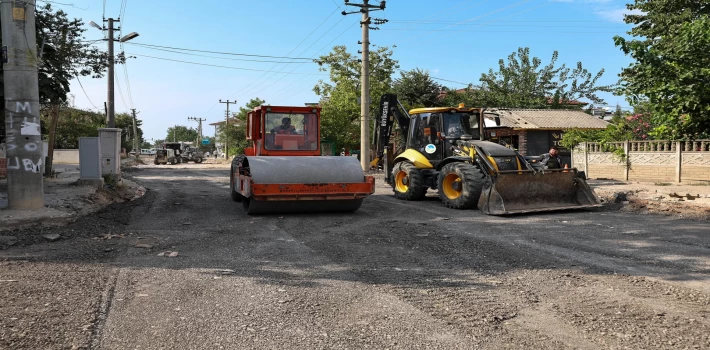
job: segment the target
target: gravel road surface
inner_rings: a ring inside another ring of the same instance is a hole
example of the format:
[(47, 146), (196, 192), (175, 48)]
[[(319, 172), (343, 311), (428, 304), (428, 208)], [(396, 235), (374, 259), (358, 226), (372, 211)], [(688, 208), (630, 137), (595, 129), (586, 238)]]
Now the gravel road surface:
[(396, 201), (384, 184), (353, 214), (282, 215), (246, 216), (238, 203), (229, 200), (227, 168), (140, 166), (127, 174), (150, 190), (141, 200), (113, 206), (64, 228), (39, 228), (12, 233), (20, 237), (59, 233), (63, 239), (49, 244), (26, 238), (0, 254), (0, 349), (403, 349), (625, 349), (710, 349), (710, 230), (706, 221), (598, 210), (501, 217), (486, 216), (477, 212), (445, 209), (433, 196), (421, 202)]

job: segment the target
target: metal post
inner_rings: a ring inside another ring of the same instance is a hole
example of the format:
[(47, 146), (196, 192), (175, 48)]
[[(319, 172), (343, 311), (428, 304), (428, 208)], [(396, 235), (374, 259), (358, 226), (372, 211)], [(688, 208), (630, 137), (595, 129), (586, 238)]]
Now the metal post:
[(136, 113), (137, 115), (136, 109), (131, 109), (133, 117), (133, 137), (134, 143), (133, 141), (134, 146), (134, 150), (136, 153), (136, 157), (139, 157), (140, 153), (139, 143), (138, 141), (137, 124), (137, 120)]
[(115, 64), (114, 55), (114, 21), (119, 21), (112, 18), (108, 18), (108, 64), (108, 95), (107, 99), (108, 103), (107, 118), (107, 128), (115, 128), (115, 114), (114, 91), (114, 62)]
[(224, 143), (225, 153), (225, 159), (229, 159), (228, 144), (228, 136), (227, 129), (229, 121), (229, 105), (232, 104), (236, 104), (236, 100), (232, 101), (226, 100), (228, 101), (222, 101), (220, 98), (219, 102), (221, 103), (225, 103), (226, 105), (226, 114), (225, 119), (226, 117), (225, 128), (225, 139)]
[(38, 61), (35, 25), (35, 0), (1, 0), (0, 7), (2, 26), (4, 86), (7, 157), (8, 201), (9, 209), (38, 209), (44, 207), (44, 196), (42, 167), (43, 161), (43, 150), (40, 127), (40, 113), (38, 78)]

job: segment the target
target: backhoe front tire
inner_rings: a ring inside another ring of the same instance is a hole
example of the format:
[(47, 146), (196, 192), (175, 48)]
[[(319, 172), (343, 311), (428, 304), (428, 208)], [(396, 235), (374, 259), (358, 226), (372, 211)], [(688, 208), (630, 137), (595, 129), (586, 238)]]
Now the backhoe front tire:
[(396, 164), (392, 172), (392, 184), (395, 198), (402, 200), (407, 200), (411, 201), (422, 200), (425, 196), (428, 188), (425, 184), (425, 177), (422, 172), (411, 163), (404, 161)]
[(457, 162), (445, 165), (440, 171), (438, 181), (438, 186), (439, 196), (443, 204), (447, 207), (455, 209), (476, 209), (482, 192), (484, 177), (483, 173), (475, 166), (471, 164)]

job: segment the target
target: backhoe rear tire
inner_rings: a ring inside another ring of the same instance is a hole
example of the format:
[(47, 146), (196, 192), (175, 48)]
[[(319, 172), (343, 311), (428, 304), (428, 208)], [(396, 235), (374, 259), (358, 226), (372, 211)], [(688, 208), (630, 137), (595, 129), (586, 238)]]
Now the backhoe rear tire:
[(447, 207), (455, 209), (476, 209), (482, 192), (484, 177), (483, 173), (475, 166), (471, 164), (457, 162), (445, 165), (440, 171), (438, 181), (438, 186), (439, 196), (443, 204)]
[(425, 177), (421, 171), (421, 170), (411, 163), (406, 161), (401, 162), (396, 164), (392, 172), (392, 184), (395, 198), (402, 200), (416, 201), (424, 199), (428, 188), (425, 184)]

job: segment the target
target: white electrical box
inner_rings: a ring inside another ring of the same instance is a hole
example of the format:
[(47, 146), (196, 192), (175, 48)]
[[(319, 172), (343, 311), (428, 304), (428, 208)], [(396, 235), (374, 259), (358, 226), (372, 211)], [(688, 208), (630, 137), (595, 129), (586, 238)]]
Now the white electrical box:
[(113, 128), (99, 128), (100, 158), (101, 163), (102, 175), (114, 175), (117, 181), (120, 181), (120, 151), (121, 129)]

